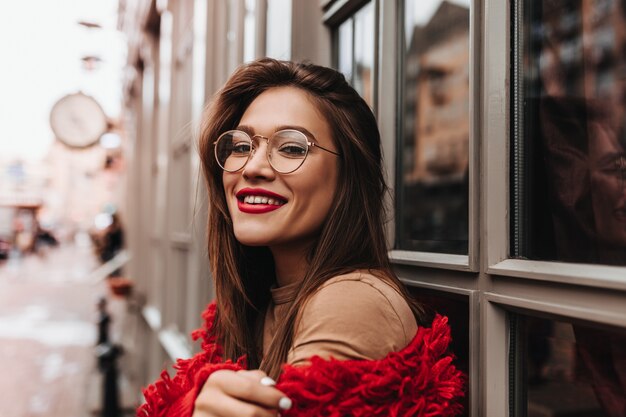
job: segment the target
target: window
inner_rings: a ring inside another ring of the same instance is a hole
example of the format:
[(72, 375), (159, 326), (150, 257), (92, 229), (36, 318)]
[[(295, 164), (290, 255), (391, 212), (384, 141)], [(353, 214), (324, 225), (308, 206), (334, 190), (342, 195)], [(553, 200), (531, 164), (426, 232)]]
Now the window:
[(291, 50), (292, 30), (291, 26), (292, 20), (292, 0), (267, 0), (267, 23), (266, 46), (266, 53), (268, 57), (285, 60), (291, 59)]
[(244, 38), (243, 57), (243, 62), (248, 62), (254, 60), (256, 56), (256, 27), (257, 23), (256, 18), (256, 0), (245, 0), (244, 29), (243, 34)]
[(409, 1), (404, 1), (404, 27), (397, 28), (402, 32), (403, 60), (400, 86), (401, 106), (399, 113), (401, 118), (398, 148), (396, 187), (396, 248), (406, 250), (459, 254), (468, 254), (469, 212), (468, 200), (469, 180), (469, 140), (470, 128), (469, 105), (469, 6), (469, 1)]
[[(469, 299), (467, 296), (419, 287), (410, 287), (411, 294), (424, 308), (430, 321), (436, 313), (448, 317), (451, 331), (452, 340), (448, 350), (456, 356), (455, 364), (466, 376), (469, 375), (469, 354), (470, 308)], [(468, 391), (465, 398), (464, 411), (463, 416), (469, 416), (469, 407), (467, 401), (469, 397)]]
[(515, 405), (515, 416), (595, 416), (599, 417), (624, 416), (626, 411), (626, 331), (587, 324), (574, 323), (519, 314), (512, 314), (511, 321), (515, 336), (512, 340), (512, 354), (515, 358), (510, 374), (515, 376), (516, 383)]
[(335, 67), (343, 73), (347, 80), (372, 108), (375, 109), (375, 84), (376, 76), (374, 56), (376, 52), (375, 45), (375, 2), (368, 2), (337, 27), (335, 34), (336, 40)]
[(515, 115), (522, 118), (515, 133), (515, 162), (516, 178), (512, 186), (515, 199), (520, 202), (515, 208), (514, 216), (520, 233), (514, 234), (512, 245), (515, 255), (532, 259), (619, 265), (626, 265), (626, 85), (623, 78), (626, 73), (626, 8), (625, 2), (608, 0), (589, 2), (577, 1), (524, 2), (523, 17), (523, 49), (520, 67), (524, 77), (518, 97), (525, 110)]

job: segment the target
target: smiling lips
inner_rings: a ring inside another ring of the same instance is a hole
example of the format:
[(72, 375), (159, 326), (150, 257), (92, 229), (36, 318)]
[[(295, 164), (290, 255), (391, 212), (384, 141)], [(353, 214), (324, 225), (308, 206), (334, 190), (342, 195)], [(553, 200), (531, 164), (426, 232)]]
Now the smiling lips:
[(238, 207), (241, 212), (255, 214), (265, 213), (279, 209), (287, 202), (286, 198), (270, 191), (258, 188), (245, 188), (237, 192)]

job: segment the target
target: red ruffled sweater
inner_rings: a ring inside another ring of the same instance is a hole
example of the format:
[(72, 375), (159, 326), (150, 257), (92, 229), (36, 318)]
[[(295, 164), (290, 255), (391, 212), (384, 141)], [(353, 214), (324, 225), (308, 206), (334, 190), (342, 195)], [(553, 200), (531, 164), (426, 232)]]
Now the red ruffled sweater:
[[(459, 400), (464, 394), (465, 376), (452, 364), (453, 356), (447, 352), (451, 338), (447, 318), (437, 315), (430, 328), (420, 327), (412, 341), (401, 351), (391, 353), (381, 360), (327, 360), (317, 357), (311, 358), (309, 365), (295, 367), (286, 364), (276, 386), (293, 401), (293, 408), (280, 414), (284, 417), (326, 416), (331, 417), (358, 416), (387, 416), (450, 417), (457, 416), (463, 411)], [(241, 358), (236, 362), (222, 360), (223, 350), (217, 343), (213, 329), (216, 305), (212, 302), (204, 312), (205, 327), (192, 333), (193, 340), (202, 339), (202, 351), (190, 359), (179, 359), (173, 367), (178, 371), (172, 379), (166, 371), (161, 374), (161, 378), (143, 391), (146, 401), (137, 411), (137, 417), (191, 417), (195, 400), (204, 383), (212, 372), (222, 369), (239, 370), (246, 368), (245, 358)]]

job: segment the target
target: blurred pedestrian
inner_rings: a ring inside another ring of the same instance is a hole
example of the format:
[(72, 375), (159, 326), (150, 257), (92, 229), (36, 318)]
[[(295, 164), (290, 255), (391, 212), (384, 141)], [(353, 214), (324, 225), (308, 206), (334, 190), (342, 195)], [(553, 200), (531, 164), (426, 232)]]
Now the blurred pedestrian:
[[(124, 231), (118, 212), (111, 213), (111, 222), (101, 233), (99, 245), (97, 245), (99, 257), (101, 262), (104, 263), (108, 262), (114, 258), (124, 247)], [(116, 277), (121, 275), (121, 269), (118, 268), (109, 275), (112, 277)]]
[(371, 109), (339, 72), (319, 66), (264, 59), (240, 67), (217, 95), (204, 118), (199, 149), (210, 196), (208, 251), (217, 299), (205, 312), (206, 328), (194, 335), (203, 339), (202, 352), (191, 359), (178, 361), (176, 377), (165, 377), (144, 391), (147, 402), (140, 410), (140, 415), (197, 417), (253, 415), (266, 416), (375, 415), (420, 415), (428, 410), (429, 415), (452, 416), (462, 411), (456, 400), (462, 395), (463, 375), (444, 357), (450, 336), (445, 318), (437, 317), (428, 329), (422, 307), (413, 301), (390, 267), (384, 231), (384, 201), (387, 191), (383, 171), (379, 131)]

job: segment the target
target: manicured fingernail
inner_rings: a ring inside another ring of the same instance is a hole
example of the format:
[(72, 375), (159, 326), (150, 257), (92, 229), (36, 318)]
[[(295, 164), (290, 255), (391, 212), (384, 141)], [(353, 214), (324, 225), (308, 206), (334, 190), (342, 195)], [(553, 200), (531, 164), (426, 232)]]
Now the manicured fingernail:
[(282, 397), (279, 401), (278, 407), (282, 410), (289, 410), (292, 406), (292, 400), (287, 397)]
[(260, 381), (261, 385), (268, 386), (272, 386), (276, 385), (276, 383), (272, 378), (265, 376), (267, 377), (263, 377)]

